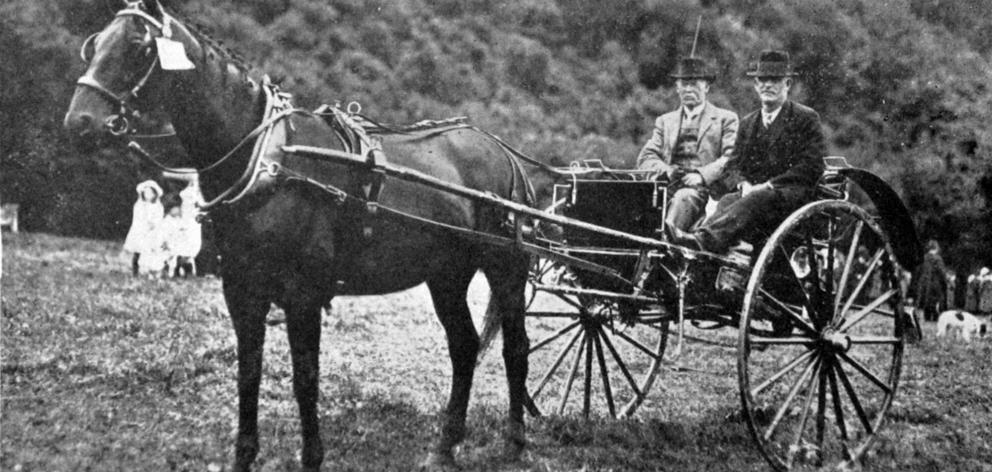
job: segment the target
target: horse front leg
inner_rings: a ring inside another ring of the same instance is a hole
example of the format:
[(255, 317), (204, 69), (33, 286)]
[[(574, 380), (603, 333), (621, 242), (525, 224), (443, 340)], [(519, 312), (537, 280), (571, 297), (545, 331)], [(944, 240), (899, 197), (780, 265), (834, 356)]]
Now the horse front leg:
[(249, 471), (259, 451), (258, 421), (258, 400), (262, 366), (265, 331), (265, 318), (270, 306), (269, 302), (261, 298), (254, 297), (246, 290), (232, 287), (225, 283), (225, 297), (237, 340), (239, 416), (238, 431), (235, 447), (234, 471)]
[(474, 271), (469, 270), (459, 276), (447, 278), (443, 277), (428, 282), (437, 315), (445, 330), (452, 367), (452, 385), (447, 406), (441, 418), (441, 434), (422, 466), (426, 470), (449, 470), (456, 469), (453, 453), (453, 448), (464, 439), (467, 408), (480, 344), (466, 300), (467, 290)]
[(287, 307), (286, 312), (287, 334), (290, 347), (293, 367), (293, 387), (299, 410), (303, 443), (301, 457), (301, 464), (304, 471), (318, 471), (324, 458), (324, 452), (319, 430), (317, 402), (319, 394), (319, 359), (321, 328), (321, 308), (319, 303), (303, 307)]

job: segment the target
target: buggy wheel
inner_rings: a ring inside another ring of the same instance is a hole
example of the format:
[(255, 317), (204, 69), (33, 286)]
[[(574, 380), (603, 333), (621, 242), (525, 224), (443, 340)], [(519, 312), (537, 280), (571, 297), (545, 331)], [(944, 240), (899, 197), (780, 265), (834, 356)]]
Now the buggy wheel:
[(666, 347), (670, 317), (657, 311), (640, 310), (644, 305), (640, 302), (618, 301), (614, 299), (567, 293), (570, 288), (577, 288), (578, 283), (570, 273), (566, 272), (556, 290), (547, 290), (538, 297), (527, 314), (527, 332), (532, 341), (529, 353), (529, 371), (527, 385), (530, 399), (528, 410), (534, 416), (551, 413), (561, 415), (579, 413), (584, 417), (597, 414), (620, 418), (631, 416), (642, 402), (656, 379)]
[(865, 210), (846, 201), (826, 200), (811, 203), (793, 213), (772, 235), (758, 257), (746, 290), (742, 311), (738, 348), (739, 385), (745, 421), (764, 456), (776, 470), (815, 470), (829, 464), (853, 464), (860, 461), (875, 440), (892, 401), (899, 379), (904, 341), (904, 318), (901, 305), (903, 295), (897, 277), (897, 266), (888, 237)]

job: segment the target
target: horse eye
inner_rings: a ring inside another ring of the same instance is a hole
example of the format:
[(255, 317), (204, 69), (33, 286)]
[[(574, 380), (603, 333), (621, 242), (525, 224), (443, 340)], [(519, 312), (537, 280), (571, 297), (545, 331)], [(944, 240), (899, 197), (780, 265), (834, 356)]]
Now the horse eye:
[(82, 45), (80, 51), (80, 57), (84, 62), (89, 63), (93, 59), (95, 52), (95, 45), (96, 39), (99, 33), (94, 33), (87, 38)]

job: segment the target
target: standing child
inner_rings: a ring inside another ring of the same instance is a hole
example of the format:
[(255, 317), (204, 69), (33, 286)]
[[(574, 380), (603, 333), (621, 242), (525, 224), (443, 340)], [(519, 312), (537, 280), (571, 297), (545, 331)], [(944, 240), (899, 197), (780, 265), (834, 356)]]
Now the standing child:
[[(138, 197), (134, 205), (132, 222), (124, 244), (124, 250), (133, 253), (131, 266), (133, 275), (138, 275), (142, 265), (154, 265), (154, 256), (158, 251), (161, 241), (158, 231), (165, 212), (161, 202), (162, 189), (154, 180), (147, 180), (137, 185), (136, 190)], [(147, 256), (143, 262), (141, 259), (142, 253)]]
[(179, 194), (181, 201), (181, 216), (184, 224), (183, 239), (181, 243), (176, 249), (176, 255), (184, 262), (181, 266), (185, 275), (196, 275), (195, 260), (202, 247), (202, 229), (197, 217), (199, 210), (199, 205), (203, 203), (203, 198), (198, 183), (198, 179), (194, 176)]
[(187, 236), (187, 226), (182, 213), (182, 208), (177, 204), (169, 207), (163, 220), (160, 231), (162, 239), (162, 249), (165, 262), (165, 271), (162, 277), (188, 276), (190, 271), (188, 258), (183, 255), (183, 249), (186, 244)]

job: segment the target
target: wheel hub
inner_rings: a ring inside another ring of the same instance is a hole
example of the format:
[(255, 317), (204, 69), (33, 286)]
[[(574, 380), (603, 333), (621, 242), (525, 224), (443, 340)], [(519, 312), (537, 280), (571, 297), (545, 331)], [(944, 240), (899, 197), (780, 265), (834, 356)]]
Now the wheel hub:
[(836, 352), (845, 352), (849, 350), (851, 346), (851, 341), (850, 336), (833, 329), (827, 329), (822, 334), (820, 339), (821, 345), (830, 350)]

